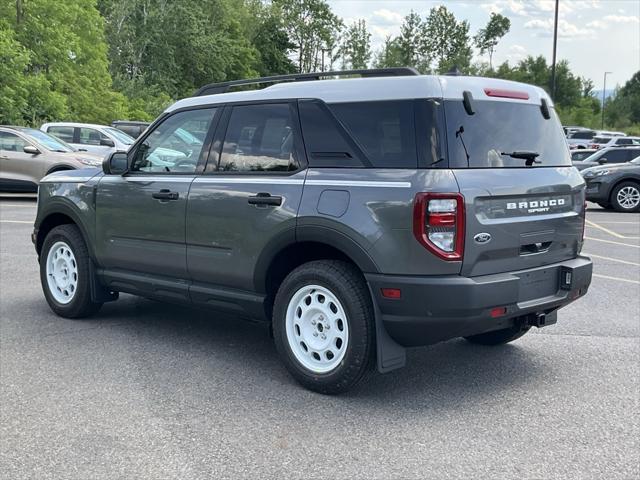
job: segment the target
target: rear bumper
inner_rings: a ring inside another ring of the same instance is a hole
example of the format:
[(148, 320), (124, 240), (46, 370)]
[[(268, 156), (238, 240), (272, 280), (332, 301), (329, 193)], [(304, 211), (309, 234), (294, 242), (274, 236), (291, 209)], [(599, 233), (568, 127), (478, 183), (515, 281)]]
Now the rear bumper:
[[(592, 265), (590, 258), (580, 256), (574, 259), (533, 269), (475, 277), (447, 276), (435, 276), (425, 277), (367, 274), (366, 278), (369, 283), (384, 326), (391, 337), (400, 344), (406, 346), (426, 345), (456, 337), (472, 335), (511, 326), (515, 318), (533, 314), (544, 313), (549, 314), (575, 300), (586, 293), (591, 281)], [(401, 289), (401, 299), (390, 299), (382, 296), (381, 288)], [(490, 311), (497, 307), (506, 307), (506, 314), (494, 319)], [(565, 280), (568, 273), (571, 278), (571, 285), (561, 285), (561, 274)]]

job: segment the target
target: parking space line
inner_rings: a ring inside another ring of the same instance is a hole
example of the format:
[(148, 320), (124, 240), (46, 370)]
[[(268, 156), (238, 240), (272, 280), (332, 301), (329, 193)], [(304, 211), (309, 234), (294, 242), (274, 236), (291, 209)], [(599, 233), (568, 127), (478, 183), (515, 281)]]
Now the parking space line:
[(640, 248), (640, 245), (635, 245), (619, 242), (591, 237), (584, 236), (586, 240), (588, 240), (595, 241), (612, 244), (629, 247), (636, 248)]
[(637, 222), (616, 221), (615, 221), (600, 221), (601, 224), (624, 224), (639, 225), (639, 223)]
[(0, 203), (0, 208), (5, 207), (11, 207), (30, 208), (35, 208), (38, 206), (34, 204), (32, 205), (14, 204), (8, 204)]
[(593, 273), (592, 276), (594, 277), (603, 278), (601, 279), (615, 280), (628, 283), (636, 284), (640, 285), (640, 281), (615, 277), (604, 275)]
[(625, 264), (636, 266), (640, 266), (640, 263), (633, 262), (625, 260), (613, 258), (612, 257), (602, 256), (595, 254), (588, 253), (582, 252), (583, 254), (588, 256), (591, 257), (600, 259), (607, 260), (620, 263)]
[(28, 224), (32, 224), (35, 222), (31, 221), (12, 220), (0, 220), (0, 223), (9, 223)]
[(635, 239), (639, 237), (630, 237), (620, 234), (598, 224), (587, 219), (586, 220), (586, 225), (598, 229), (613, 236), (617, 238), (624, 239)]

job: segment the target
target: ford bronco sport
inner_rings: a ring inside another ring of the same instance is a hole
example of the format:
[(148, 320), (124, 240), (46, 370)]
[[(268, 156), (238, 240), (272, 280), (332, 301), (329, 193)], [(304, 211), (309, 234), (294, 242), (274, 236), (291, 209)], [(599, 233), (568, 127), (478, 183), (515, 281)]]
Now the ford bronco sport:
[(49, 306), (62, 317), (79, 318), (96, 312), (104, 302), (117, 299), (119, 292), (210, 307), (270, 323), (277, 350), (288, 371), (305, 387), (324, 393), (345, 392), (375, 368), (384, 373), (405, 365), (405, 347), (431, 344), (459, 336), (482, 345), (498, 345), (518, 339), (530, 329), (555, 323), (558, 310), (586, 293), (593, 272), (590, 260), (580, 255), (583, 242), (585, 206), (584, 181), (572, 163), (552, 101), (541, 88), (496, 79), (453, 76), (424, 76), (409, 68), (293, 75), (210, 85), (169, 107), (126, 152), (115, 152), (104, 160), (103, 171), (87, 170), (48, 175), (41, 183), (33, 239), (40, 261), (42, 287)]

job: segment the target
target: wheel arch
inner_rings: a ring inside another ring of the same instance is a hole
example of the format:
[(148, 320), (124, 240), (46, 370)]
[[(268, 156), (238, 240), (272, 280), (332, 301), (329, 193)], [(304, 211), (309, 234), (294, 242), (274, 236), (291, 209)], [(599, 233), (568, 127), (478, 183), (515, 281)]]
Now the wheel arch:
[(41, 220), (38, 220), (36, 224), (36, 230), (35, 246), (38, 256), (40, 256), (44, 241), (48, 233), (54, 228), (60, 225), (71, 224), (77, 226), (80, 231), (88, 251), (91, 258), (95, 260), (92, 243), (89, 240), (88, 230), (81, 220), (79, 215), (69, 206), (65, 203), (57, 202), (40, 215)]
[(76, 168), (70, 165), (64, 164), (59, 164), (50, 168), (47, 172), (45, 176), (50, 174), (53, 173), (62, 171), (75, 170)]

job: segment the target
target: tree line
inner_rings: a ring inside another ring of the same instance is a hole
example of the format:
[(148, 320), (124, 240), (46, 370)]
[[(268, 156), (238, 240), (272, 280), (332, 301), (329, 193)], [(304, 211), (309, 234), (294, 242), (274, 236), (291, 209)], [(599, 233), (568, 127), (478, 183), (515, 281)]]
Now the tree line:
[[(495, 77), (531, 83), (549, 90), (552, 69), (543, 56), (529, 56), (512, 65), (508, 62), (493, 66), (493, 55), (511, 26), (508, 18), (496, 13), (472, 36), (469, 21), (457, 19), (445, 6), (433, 7), (424, 17), (413, 11), (403, 19), (399, 35), (386, 38), (381, 48), (373, 52), (369, 29), (364, 18), (347, 25), (331, 9), (326, 0), (59, 0), (0, 0), (0, 123), (37, 124), (49, 120), (68, 120), (107, 123), (115, 119), (151, 120), (176, 99), (191, 95), (200, 86), (212, 82), (289, 73), (377, 67), (413, 66), (423, 73), (444, 73), (455, 67), (465, 74)], [(594, 81), (574, 75), (567, 60), (557, 64), (554, 97), (563, 123), (598, 127), (600, 120), (600, 103), (593, 95)], [(640, 132), (640, 71), (606, 105), (606, 123), (608, 127)], [(473, 56), (475, 52), (488, 57), (488, 62)]]

